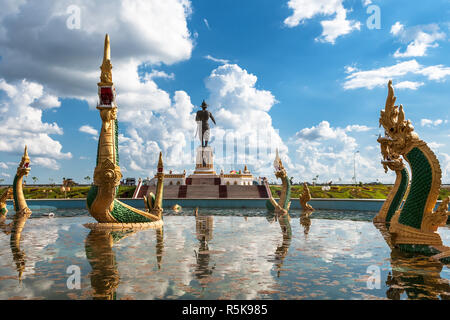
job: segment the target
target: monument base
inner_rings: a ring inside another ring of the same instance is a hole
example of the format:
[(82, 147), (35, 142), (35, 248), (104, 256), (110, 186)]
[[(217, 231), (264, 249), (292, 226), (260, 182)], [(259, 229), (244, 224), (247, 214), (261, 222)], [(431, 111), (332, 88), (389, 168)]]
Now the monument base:
[(210, 175), (216, 175), (216, 172), (214, 171), (213, 156), (213, 149), (209, 146), (207, 147), (198, 147), (197, 149), (196, 160), (196, 165), (194, 173), (194, 175), (200, 174), (201, 175), (205, 175), (203, 174)]

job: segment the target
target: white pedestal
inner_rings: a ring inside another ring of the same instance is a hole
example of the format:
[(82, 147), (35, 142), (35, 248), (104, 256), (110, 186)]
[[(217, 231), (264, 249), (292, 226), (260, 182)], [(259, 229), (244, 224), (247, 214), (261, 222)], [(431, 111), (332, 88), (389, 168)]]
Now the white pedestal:
[(213, 155), (213, 149), (209, 146), (207, 147), (198, 147), (197, 149), (196, 162), (196, 167), (194, 173), (195, 174), (215, 174), (214, 168)]

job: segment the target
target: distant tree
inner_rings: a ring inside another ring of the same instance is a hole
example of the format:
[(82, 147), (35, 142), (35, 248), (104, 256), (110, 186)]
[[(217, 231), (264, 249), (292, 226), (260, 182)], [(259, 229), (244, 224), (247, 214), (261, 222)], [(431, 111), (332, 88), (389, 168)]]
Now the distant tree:
[(4, 181), (4, 179), (2, 178), (0, 178), (0, 183)]
[(90, 176), (86, 176), (85, 178), (84, 176), (84, 181), (85, 179), (88, 184), (89, 184), (90, 179), (91, 180)]
[(34, 183), (35, 185), (38, 180), (38, 178), (34, 176), (33, 178), (32, 176), (32, 179)]

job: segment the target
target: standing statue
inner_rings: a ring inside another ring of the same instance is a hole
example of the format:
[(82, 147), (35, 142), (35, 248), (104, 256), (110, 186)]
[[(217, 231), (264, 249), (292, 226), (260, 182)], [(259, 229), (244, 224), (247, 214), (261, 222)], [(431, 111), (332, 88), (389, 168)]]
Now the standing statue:
[(208, 120), (211, 119), (214, 124), (216, 124), (215, 120), (213, 116), (210, 112), (206, 110), (208, 106), (204, 100), (203, 101), (201, 105), (202, 110), (197, 111), (196, 116), (197, 128), (197, 132), (202, 145), (202, 147), (207, 147), (210, 136), (210, 130)]

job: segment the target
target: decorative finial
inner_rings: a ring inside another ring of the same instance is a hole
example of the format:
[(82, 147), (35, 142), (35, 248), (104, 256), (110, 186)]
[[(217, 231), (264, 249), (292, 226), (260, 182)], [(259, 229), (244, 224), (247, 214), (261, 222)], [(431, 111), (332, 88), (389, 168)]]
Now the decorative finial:
[(162, 156), (162, 152), (160, 152), (159, 157), (157, 168), (158, 168), (158, 172), (163, 172), (163, 163)]
[(113, 85), (112, 78), (112, 65), (110, 59), (110, 42), (108, 34), (106, 34), (105, 38), (104, 49), (104, 53), (103, 60), (102, 64), (100, 68), (101, 70), (100, 83), (97, 84), (100, 86), (111, 86)]

